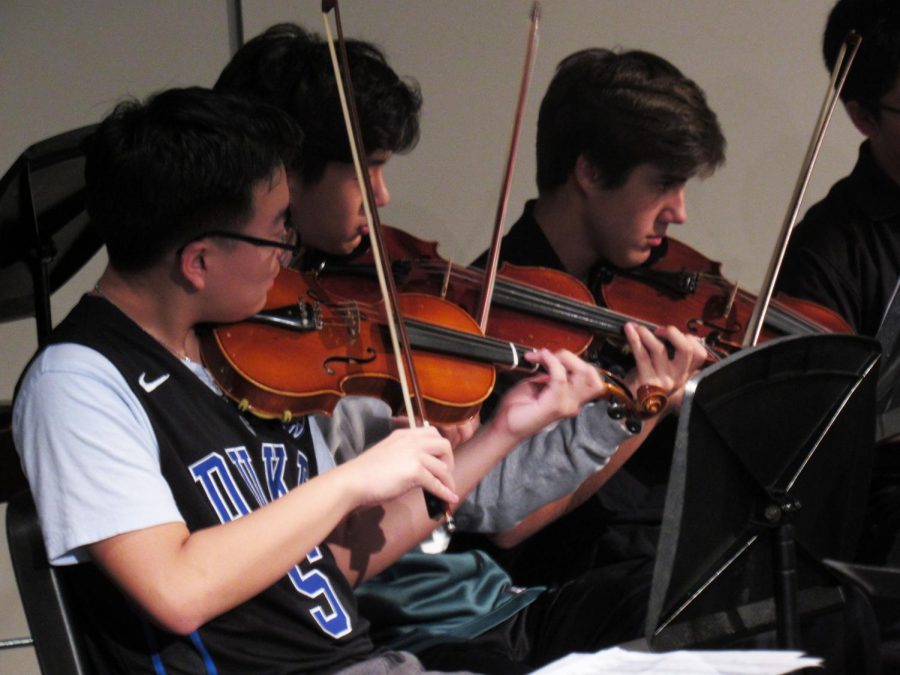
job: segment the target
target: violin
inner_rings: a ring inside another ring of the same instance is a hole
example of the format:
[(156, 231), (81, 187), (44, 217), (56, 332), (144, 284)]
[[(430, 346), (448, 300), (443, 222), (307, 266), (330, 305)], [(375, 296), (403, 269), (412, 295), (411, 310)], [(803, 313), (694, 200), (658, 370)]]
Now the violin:
[[(640, 323), (653, 330), (656, 324), (597, 305), (591, 292), (583, 283), (564, 272), (547, 268), (523, 267), (503, 263), (496, 282), (486, 334), (496, 338), (514, 340), (526, 344), (544, 346), (552, 350), (565, 349), (577, 354), (583, 353), (597, 336), (621, 340), (626, 322)], [(436, 243), (424, 241), (396, 228), (384, 226), (385, 243), (391, 256), (394, 279), (401, 290), (429, 293), (449, 300), (473, 313), (481, 290), (484, 273), (481, 269), (457, 265), (439, 256)], [(372, 260), (367, 250), (350, 256), (299, 261), (314, 274), (320, 285), (336, 296), (369, 300), (376, 298), (377, 290), (373, 283)]]
[[(379, 397), (396, 410), (401, 406), (401, 395), (393, 353), (384, 330), (384, 308), (381, 303), (329, 302), (327, 294), (310, 282), (304, 274), (283, 267), (275, 281), (262, 311), (248, 321), (211, 328), (201, 337), (201, 351), (205, 363), (227, 395), (245, 409), (260, 417), (276, 417), (288, 422), (294, 416), (315, 412), (330, 413), (344, 394)], [(476, 414), (482, 401), (490, 394), (495, 382), (495, 368), (488, 362), (446, 354), (438, 356), (419, 349), (415, 356), (428, 421), (445, 424), (460, 423)], [(480, 332), (472, 318), (459, 308), (434, 296), (404, 294), (401, 308), (419, 330), (418, 343), (451, 335), (454, 347), (479, 345)]]
[[(397, 412), (403, 405), (398, 376), (385, 325), (383, 305), (379, 302), (335, 301), (310, 276), (285, 267), (277, 277), (262, 311), (247, 321), (209, 328), (199, 335), (203, 360), (223, 390), (243, 409), (259, 416), (288, 421), (295, 416), (316, 412), (330, 413), (344, 395), (374, 396), (386, 402)], [(533, 373), (535, 369), (523, 356), (532, 348), (483, 336), (475, 320), (457, 305), (433, 295), (421, 293), (399, 293), (398, 298), (408, 332), (427, 421), (440, 424), (458, 424), (474, 416), (495, 385), (496, 369)], [(623, 417), (632, 428), (638, 416), (658, 413), (650, 406), (638, 412), (626, 385), (605, 372), (611, 415)]]
[[(596, 295), (610, 308), (626, 314), (635, 313), (647, 321), (672, 323), (688, 334), (700, 336), (715, 349), (730, 353), (741, 348), (757, 298), (726, 279), (721, 273), (721, 264), (707, 258), (691, 247), (675, 239), (667, 238), (651, 265), (623, 271), (602, 266), (596, 273), (593, 284)], [(779, 293), (770, 303), (760, 336), (763, 341), (786, 335), (803, 335), (833, 333), (853, 333), (852, 328), (840, 315), (816, 303)]]
[[(675, 239), (666, 238), (663, 251), (651, 265), (629, 270), (599, 269), (592, 285), (605, 306), (597, 305), (594, 294), (576, 278), (557, 270), (503, 264), (497, 278), (487, 336), (583, 353), (595, 338), (621, 345), (625, 322), (636, 322), (651, 330), (668, 323), (702, 339), (712, 362), (739, 350), (756, 297), (721, 276), (721, 265)], [(402, 290), (430, 293), (450, 300), (472, 313), (479, 296), (483, 274), (480, 269), (456, 265), (438, 255), (436, 242), (426, 242), (398, 229), (384, 226), (385, 242), (390, 253), (395, 281)], [(815, 303), (782, 295), (769, 308), (762, 338), (831, 332), (852, 333), (851, 327), (836, 313)], [(371, 259), (366, 252), (337, 259), (325, 259), (312, 263), (317, 282), (337, 296), (363, 299), (373, 297), (377, 289), (365, 280), (371, 276)]]

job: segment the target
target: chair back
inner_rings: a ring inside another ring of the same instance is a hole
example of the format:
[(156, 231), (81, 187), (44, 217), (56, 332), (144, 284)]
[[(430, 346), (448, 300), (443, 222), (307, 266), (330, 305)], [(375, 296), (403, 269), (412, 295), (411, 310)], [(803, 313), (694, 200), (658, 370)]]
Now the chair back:
[(9, 502), (7, 512), (7, 534), (11, 559), (19, 591), (41, 671), (48, 675), (87, 675), (92, 672), (85, 657), (77, 620), (61, 574), (49, 564), (31, 494), (26, 491), (15, 495)]

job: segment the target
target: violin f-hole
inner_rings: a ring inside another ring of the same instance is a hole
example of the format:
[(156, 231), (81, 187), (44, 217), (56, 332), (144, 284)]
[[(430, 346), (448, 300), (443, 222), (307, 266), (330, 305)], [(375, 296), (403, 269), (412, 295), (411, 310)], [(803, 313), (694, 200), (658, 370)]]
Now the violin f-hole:
[(331, 368), (331, 363), (341, 363), (355, 365), (363, 365), (371, 363), (378, 357), (375, 350), (369, 347), (365, 350), (369, 354), (369, 358), (346, 356), (334, 356), (326, 358), (322, 364), (324, 371), (330, 376), (334, 376), (337, 372)]

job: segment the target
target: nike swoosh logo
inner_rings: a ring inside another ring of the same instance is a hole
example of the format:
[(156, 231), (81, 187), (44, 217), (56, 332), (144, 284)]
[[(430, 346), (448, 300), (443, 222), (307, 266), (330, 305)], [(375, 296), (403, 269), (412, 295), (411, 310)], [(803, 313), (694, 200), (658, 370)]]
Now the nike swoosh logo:
[(147, 393), (151, 393), (169, 379), (170, 374), (166, 373), (153, 380), (148, 382), (146, 379), (146, 372), (142, 372), (139, 378), (139, 384)]

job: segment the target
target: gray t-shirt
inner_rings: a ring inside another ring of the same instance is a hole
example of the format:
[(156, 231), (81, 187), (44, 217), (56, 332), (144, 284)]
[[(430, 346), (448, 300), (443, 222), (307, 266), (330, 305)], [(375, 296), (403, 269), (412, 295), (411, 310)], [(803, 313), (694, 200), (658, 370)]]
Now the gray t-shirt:
[[(603, 467), (614, 453), (620, 443), (631, 435), (621, 423), (609, 418), (606, 401), (598, 401), (584, 407), (577, 416), (565, 419), (549, 426), (519, 445), (487, 474), (461, 504), (455, 515), (457, 527), (464, 531), (489, 533), (506, 531), (536, 509), (573, 491), (588, 477)], [(338, 403), (332, 416), (317, 416), (317, 420), (338, 463), (349, 460), (390, 433), (392, 425), (389, 407), (377, 399), (347, 396)]]

